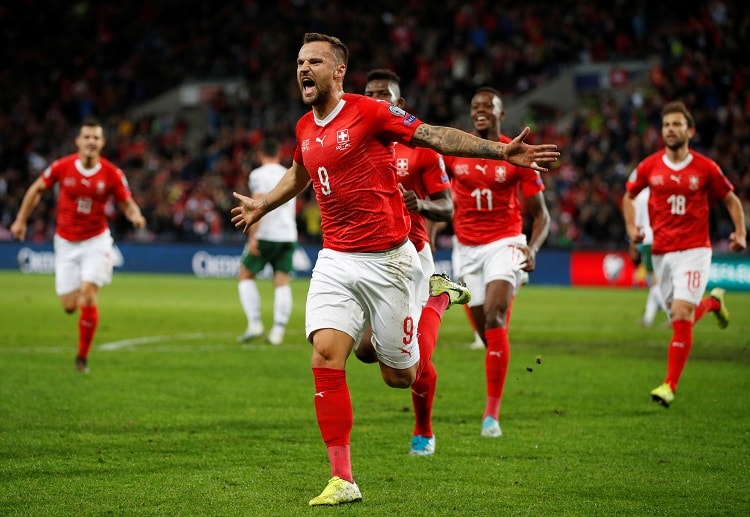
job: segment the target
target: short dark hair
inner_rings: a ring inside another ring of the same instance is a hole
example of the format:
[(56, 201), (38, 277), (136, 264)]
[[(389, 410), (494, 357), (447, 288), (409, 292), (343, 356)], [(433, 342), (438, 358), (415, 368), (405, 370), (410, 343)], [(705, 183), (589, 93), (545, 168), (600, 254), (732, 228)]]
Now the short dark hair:
[(267, 157), (274, 157), (278, 155), (280, 151), (281, 147), (280, 141), (275, 138), (271, 137), (265, 137), (260, 143), (259, 148), (259, 152), (263, 155)]
[(303, 45), (306, 44), (317, 41), (323, 41), (331, 44), (335, 58), (341, 63), (347, 66), (349, 53), (346, 46), (339, 38), (319, 33), (305, 33), (303, 40)]
[(375, 80), (384, 80), (393, 82), (399, 85), (401, 80), (399, 76), (394, 72), (390, 70), (384, 69), (374, 69), (369, 72), (366, 76), (366, 83)]
[(670, 102), (663, 106), (661, 114), (662, 118), (668, 114), (676, 113), (680, 113), (684, 115), (687, 121), (688, 127), (691, 128), (695, 127), (695, 121), (692, 115), (686, 106), (683, 101), (674, 101)]
[(94, 117), (90, 116), (84, 119), (81, 124), (81, 127), (103, 127), (103, 125), (100, 120)]
[(485, 92), (490, 93), (496, 96), (502, 100), (502, 96), (498, 90), (492, 87), (488, 86), (481, 86), (475, 91), (475, 95), (479, 93), (481, 93)]

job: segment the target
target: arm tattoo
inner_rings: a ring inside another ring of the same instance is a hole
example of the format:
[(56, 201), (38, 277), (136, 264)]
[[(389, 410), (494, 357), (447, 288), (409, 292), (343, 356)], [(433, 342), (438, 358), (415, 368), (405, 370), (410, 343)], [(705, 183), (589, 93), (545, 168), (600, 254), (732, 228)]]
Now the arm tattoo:
[(412, 145), (430, 148), (442, 154), (455, 156), (484, 158), (502, 160), (506, 159), (503, 145), (474, 136), (454, 128), (422, 124), (416, 130), (411, 140)]

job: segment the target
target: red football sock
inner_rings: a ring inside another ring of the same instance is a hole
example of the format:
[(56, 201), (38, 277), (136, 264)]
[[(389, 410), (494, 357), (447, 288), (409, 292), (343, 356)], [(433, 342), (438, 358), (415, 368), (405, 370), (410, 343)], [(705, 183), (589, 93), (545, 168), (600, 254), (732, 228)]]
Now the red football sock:
[(83, 306), (80, 313), (78, 325), (79, 329), (78, 356), (83, 358), (87, 358), (98, 324), (98, 309), (96, 305), (91, 306)]
[(426, 366), (431, 360), (436, 344), (442, 317), (450, 302), (448, 295), (430, 296), (422, 311), (418, 325), (418, 341), (420, 353), (419, 369), (416, 378), (419, 379)]
[(485, 358), (486, 388), (487, 397), (486, 406), (483, 417), (490, 416), (498, 420), (504, 384), (506, 379), (510, 355), (510, 346), (507, 328), (501, 327), (497, 327), (485, 330), (485, 334), (487, 345)]
[(353, 411), (350, 394), (346, 380), (346, 371), (327, 368), (312, 368), (314, 377), (315, 391), (314, 403), (318, 425), (323, 439), (327, 447), (331, 468), (332, 476), (336, 476), (353, 483), (350, 453), (350, 437), (353, 424)]
[(694, 323), (697, 323), (705, 314), (709, 312), (718, 311), (720, 307), (720, 302), (714, 298), (709, 296), (702, 299), (696, 308), (694, 315)]
[(668, 349), (667, 366), (667, 374), (664, 382), (670, 385), (673, 391), (676, 391), (677, 385), (689, 356), (692, 345), (693, 337), (693, 323), (686, 320), (678, 320), (672, 322), (673, 330), (673, 335)]
[(412, 400), (415, 417), (415, 422), (414, 435), (417, 435), (429, 437), (433, 436), (431, 424), (431, 418), (437, 378), (437, 373), (431, 360), (425, 367), (417, 381), (411, 386)]

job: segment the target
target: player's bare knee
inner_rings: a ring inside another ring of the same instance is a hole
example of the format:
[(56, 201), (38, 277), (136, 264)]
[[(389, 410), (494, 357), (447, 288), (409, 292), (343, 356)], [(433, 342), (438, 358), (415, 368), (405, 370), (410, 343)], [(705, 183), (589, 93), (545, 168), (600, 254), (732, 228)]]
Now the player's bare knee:
[(507, 311), (501, 311), (486, 315), (485, 324), (485, 328), (501, 328), (506, 326), (507, 318)]
[(386, 367), (381, 368), (381, 373), (384, 381), (389, 387), (401, 389), (405, 389), (410, 388), (416, 379), (416, 373), (414, 369), (399, 370)]
[(78, 307), (79, 299), (79, 295), (76, 291), (75, 293), (69, 293), (59, 296), (59, 300), (64, 311), (69, 314), (75, 313)]
[(410, 388), (413, 383), (413, 378), (401, 377), (394, 378), (390, 377), (388, 378), (384, 378), (386, 383), (389, 387), (400, 389), (405, 389)]

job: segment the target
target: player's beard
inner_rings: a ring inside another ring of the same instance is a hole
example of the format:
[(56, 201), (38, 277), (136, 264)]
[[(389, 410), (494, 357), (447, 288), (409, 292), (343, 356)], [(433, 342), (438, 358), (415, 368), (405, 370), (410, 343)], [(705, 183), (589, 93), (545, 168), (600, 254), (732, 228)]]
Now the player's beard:
[(99, 149), (94, 149), (84, 148), (79, 151), (79, 157), (82, 163), (87, 167), (95, 165), (99, 158)]
[(313, 106), (325, 103), (330, 91), (329, 89), (319, 87), (317, 84), (314, 86), (315, 92), (314, 96), (306, 97), (303, 95), (302, 99), (304, 104), (309, 106)]
[(677, 151), (685, 146), (687, 142), (687, 137), (676, 137), (673, 141), (669, 142), (665, 142), (665, 147), (671, 151)]

